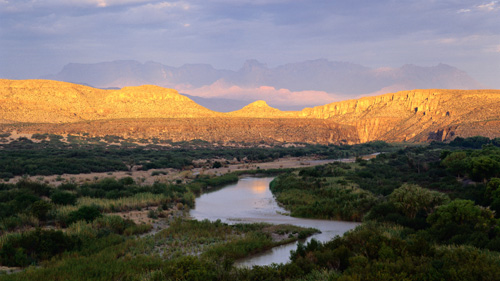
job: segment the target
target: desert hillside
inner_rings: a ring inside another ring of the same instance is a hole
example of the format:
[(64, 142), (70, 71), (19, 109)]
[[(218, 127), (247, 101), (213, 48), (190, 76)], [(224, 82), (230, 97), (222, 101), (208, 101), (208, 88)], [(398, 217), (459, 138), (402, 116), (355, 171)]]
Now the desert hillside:
[(308, 118), (319, 118), (332, 120), (344, 124), (356, 127), (362, 142), (378, 139), (390, 141), (400, 141), (409, 140), (424, 141), (430, 139), (443, 140), (451, 138), (457, 134), (464, 136), (482, 135), (492, 137), (500, 136), (500, 90), (447, 90), (429, 89), (427, 90), (419, 90), (405, 91), (378, 96), (338, 102), (303, 110), (300, 116)]
[(491, 137), (500, 137), (500, 90), (415, 90), (339, 102), (297, 111), (281, 111), (271, 107), (262, 101), (257, 101), (237, 111), (226, 113), (215, 112), (201, 106), (174, 90), (155, 86), (126, 87), (119, 90), (103, 90), (75, 84), (45, 80), (0, 80), (0, 130), (30, 133), (46, 133), (71, 134), (88, 133), (92, 135), (115, 135), (145, 137), (155, 137), (176, 140), (202, 139), (212, 141), (240, 141), (253, 142), (264, 141), (325, 143), (355, 143), (382, 140), (393, 142), (408, 141), (448, 140), (458, 136), (481, 135)]
[(220, 114), (200, 106), (188, 98), (181, 95), (175, 90), (150, 85), (134, 87), (128, 87), (118, 90), (103, 90), (75, 84), (46, 80), (0, 80), (0, 119), (18, 122), (41, 123), (53, 123), (87, 121), (107, 119), (136, 118), (160, 118), (213, 117), (220, 116)]

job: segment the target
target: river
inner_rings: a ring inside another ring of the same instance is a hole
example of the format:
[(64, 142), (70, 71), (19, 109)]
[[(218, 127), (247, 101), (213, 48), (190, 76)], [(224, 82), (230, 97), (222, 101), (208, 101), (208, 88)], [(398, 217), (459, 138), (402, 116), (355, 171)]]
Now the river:
[[(238, 223), (265, 222), (275, 224), (291, 224), (304, 227), (312, 227), (320, 230), (321, 232), (310, 237), (322, 242), (328, 241), (338, 235), (340, 236), (347, 231), (356, 227), (360, 223), (337, 221), (295, 218), (288, 216), (288, 212), (277, 204), (269, 188), (269, 184), (273, 179), (273, 177), (264, 177), (262, 178), (252, 177), (241, 178), (237, 183), (232, 184), (213, 192), (203, 194), (197, 199), (195, 208), (191, 210), (190, 215), (193, 219), (202, 220), (206, 219), (213, 221), (220, 219), (223, 222), (231, 224)], [(237, 262), (237, 266), (268, 265), (272, 263), (285, 263), (289, 261), (290, 251), (296, 249), (296, 243), (289, 244), (280, 246)]]

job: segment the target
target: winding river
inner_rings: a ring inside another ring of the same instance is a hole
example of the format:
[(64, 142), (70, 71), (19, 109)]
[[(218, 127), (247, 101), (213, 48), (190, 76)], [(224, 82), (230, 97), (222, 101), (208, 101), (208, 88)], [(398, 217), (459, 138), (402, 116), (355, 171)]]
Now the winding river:
[[(231, 224), (245, 222), (265, 222), (275, 224), (291, 224), (304, 227), (312, 227), (320, 230), (322, 232), (311, 237), (322, 242), (328, 241), (338, 235), (341, 235), (347, 231), (356, 227), (359, 223), (336, 221), (294, 218), (287, 215), (287, 211), (279, 206), (276, 202), (269, 188), (269, 184), (273, 179), (273, 177), (266, 177), (262, 178), (252, 177), (247, 177), (241, 179), (236, 183), (210, 193), (206, 193), (197, 198), (195, 208), (191, 210), (190, 216), (198, 220), (206, 219), (213, 221), (220, 219), (223, 222)], [(290, 251), (296, 249), (296, 243), (290, 243), (290, 244), (279, 246), (261, 254), (252, 256), (238, 262), (237, 265), (241, 266), (268, 265), (272, 263), (285, 263), (289, 261)]]

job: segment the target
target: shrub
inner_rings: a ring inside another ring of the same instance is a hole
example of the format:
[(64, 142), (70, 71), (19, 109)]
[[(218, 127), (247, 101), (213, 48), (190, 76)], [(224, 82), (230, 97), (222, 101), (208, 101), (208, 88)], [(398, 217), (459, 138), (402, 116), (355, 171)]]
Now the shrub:
[(390, 194), (389, 199), (399, 211), (410, 218), (414, 219), (419, 211), (423, 211), (428, 214), (432, 212), (436, 207), (448, 202), (449, 200), (447, 195), (439, 192), (429, 190), (413, 184), (403, 184), (402, 186), (396, 189)]
[(147, 214), (148, 218), (157, 219), (158, 217), (158, 215), (156, 211), (154, 210), (149, 210), (148, 215)]
[(65, 205), (75, 205), (77, 199), (76, 195), (72, 194), (72, 193), (60, 191), (56, 191), (56, 192), (52, 194), (51, 199), (54, 204)]
[(9, 236), (0, 250), (0, 261), (2, 265), (11, 266), (26, 266), (32, 263), (36, 263), (42, 260), (46, 260), (65, 251), (74, 249), (79, 247), (81, 243), (79, 239), (65, 234), (61, 231), (36, 229), (35, 231), (24, 233), (19, 236)]
[(41, 220), (45, 220), (48, 212), (52, 209), (53, 206), (50, 203), (43, 200), (39, 200), (35, 202), (30, 206), (30, 213), (34, 216)]
[(68, 225), (72, 223), (77, 221), (84, 220), (88, 222), (90, 222), (97, 218), (101, 216), (101, 214), (97, 206), (82, 206), (77, 210), (69, 213), (68, 216), (67, 221), (66, 221)]

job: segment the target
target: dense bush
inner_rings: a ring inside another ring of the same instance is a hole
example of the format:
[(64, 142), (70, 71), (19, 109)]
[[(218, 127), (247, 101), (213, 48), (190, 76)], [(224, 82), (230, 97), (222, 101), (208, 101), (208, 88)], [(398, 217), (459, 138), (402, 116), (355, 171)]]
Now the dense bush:
[(391, 227), (386, 225), (366, 224), (353, 231), (324, 244), (312, 241), (306, 245), (299, 245), (297, 249), (292, 255), (292, 263), (298, 266), (302, 271), (310, 276), (317, 276), (319, 271), (323, 271), (322, 278), (336, 280), (461, 280), (500, 280), (498, 273), (500, 266), (500, 257), (497, 253), (493, 253), (475, 248), (462, 246), (438, 246), (431, 243), (421, 236), (417, 235), (404, 235), (404, 229)]
[(54, 256), (70, 250), (77, 249), (81, 243), (79, 239), (75, 237), (66, 235), (61, 231), (36, 229), (35, 231), (26, 232), (16, 236), (9, 236), (0, 249), (0, 264), (8, 266), (26, 266), (30, 264), (35, 264), (42, 260), (46, 260)]
[(60, 191), (55, 191), (51, 196), (51, 200), (54, 204), (65, 205), (73, 205), (76, 203), (77, 199), (76, 195), (72, 193), (68, 192)]
[(82, 220), (89, 222), (90, 222), (97, 218), (101, 216), (101, 212), (99, 210), (96, 206), (82, 206), (77, 210), (69, 213), (66, 222), (68, 225), (75, 222)]
[(292, 173), (283, 174), (277, 177), (272, 181), (270, 186), (271, 190), (276, 196), (276, 200), (282, 204), (291, 211), (292, 216), (311, 218), (333, 219), (353, 221), (360, 221), (367, 212), (375, 205), (377, 200), (371, 192), (360, 189), (353, 185), (329, 181), (322, 176), (331, 174), (323, 170), (334, 171), (338, 174), (340, 174), (332, 165), (322, 166), (322, 169), (311, 169), (301, 170), (298, 176)]
[(490, 209), (478, 206), (469, 200), (454, 200), (448, 204), (441, 206), (426, 219), (430, 225), (429, 233), (435, 238), (437, 242), (447, 244), (468, 244), (483, 248), (488, 246), (490, 240), (500, 236), (498, 221), (494, 218), (494, 214)]
[(442, 193), (423, 188), (417, 185), (403, 184), (402, 186), (394, 190), (389, 196), (389, 200), (394, 204), (395, 208), (409, 218), (414, 219), (419, 212), (423, 212), (427, 215), (434, 211), (435, 208), (449, 201), (448, 196)]

